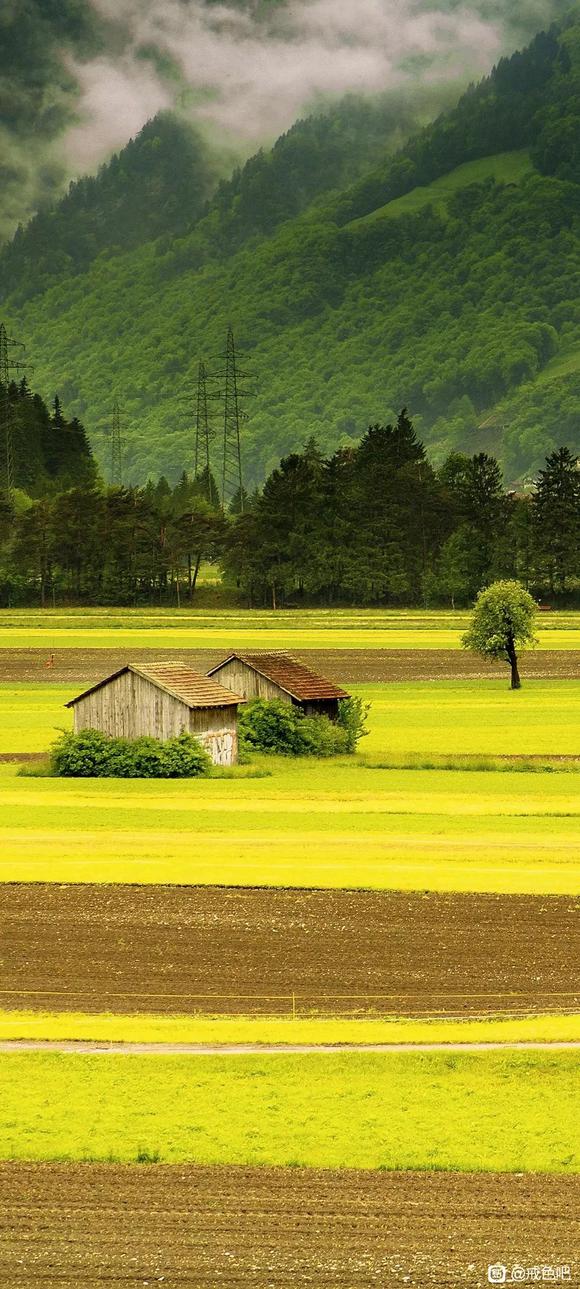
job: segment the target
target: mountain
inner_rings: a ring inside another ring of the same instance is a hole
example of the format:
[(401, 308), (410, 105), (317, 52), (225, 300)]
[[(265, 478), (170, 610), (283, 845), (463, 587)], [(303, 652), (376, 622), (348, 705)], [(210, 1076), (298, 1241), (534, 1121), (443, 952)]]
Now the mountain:
[(116, 255), (163, 236), (165, 248), (202, 222), (201, 239), (205, 257), (229, 255), (250, 238), (271, 233), (281, 223), (300, 213), (316, 196), (352, 182), (383, 156), (389, 142), (411, 132), (418, 115), (417, 98), (402, 95), (367, 101), (350, 96), (330, 110), (299, 121), (268, 151), (261, 150), (227, 179), (220, 178), (226, 159), (187, 123), (168, 112), (159, 114), (95, 175), (72, 183), (66, 195), (37, 213), (0, 252), (0, 302), (17, 306), (72, 276), (86, 271), (99, 254)]
[(95, 175), (71, 183), (68, 193), (55, 204), (41, 210), (25, 227), (20, 227), (12, 241), (0, 252), (0, 299), (11, 297), (18, 303), (43, 293), (56, 282), (86, 270), (102, 251), (111, 256), (163, 235), (181, 235), (200, 218), (217, 183), (216, 160), (203, 141), (190, 126), (166, 112), (157, 116)]
[(580, 449), (580, 144), (580, 15), (576, 13), (497, 66), (490, 76), (392, 155), (393, 131), (354, 105), (298, 125), (268, 153), (259, 154), (216, 192), (205, 214), (183, 229), (95, 259), (27, 302), (19, 283), (4, 305), (12, 331), (27, 342), (42, 389), (59, 388), (68, 405), (89, 424), (96, 450), (102, 458), (113, 398), (122, 402), (130, 475), (137, 480), (161, 471), (173, 478), (191, 464), (194, 385), (198, 359), (222, 351), (228, 321), (233, 324), (255, 387), (243, 443), (247, 482), (261, 480), (281, 455), (314, 435), (325, 449), (357, 439), (369, 422), (385, 419), (406, 403), (436, 461), (451, 450), (495, 450), (502, 459), (508, 483), (535, 472), (547, 453), (562, 443)]

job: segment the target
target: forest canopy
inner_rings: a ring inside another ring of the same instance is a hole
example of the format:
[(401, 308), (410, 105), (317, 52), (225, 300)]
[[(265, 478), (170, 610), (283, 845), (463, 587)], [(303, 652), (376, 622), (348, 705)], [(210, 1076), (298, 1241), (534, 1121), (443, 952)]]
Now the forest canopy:
[(431, 465), (405, 409), (394, 423), (371, 425), (356, 446), (325, 456), (314, 439), (279, 463), (258, 492), (237, 494), (225, 511), (220, 504), (215, 483), (204, 471), (194, 480), (184, 472), (174, 488), (163, 478), (142, 488), (108, 487), (94, 477), (57, 491), (53, 485), (34, 501), (22, 493), (2, 498), (0, 534), (0, 604), (183, 604), (196, 602), (200, 566), (207, 560), (222, 570), (221, 602), (278, 607), (284, 605), (466, 605), (495, 579), (516, 579), (541, 599), (557, 604), (580, 598), (580, 473), (577, 459), (564, 446), (548, 456), (533, 493), (506, 492), (497, 460), (485, 453), (450, 455), (437, 470)]
[[(129, 153), (96, 180), (81, 184), (55, 213), (55, 262), (48, 268), (41, 222), (4, 253), (4, 300), (11, 332), (27, 343), (41, 390), (59, 388), (68, 407), (87, 424), (100, 466), (106, 464), (112, 402), (118, 397), (126, 420), (127, 477), (133, 484), (162, 473), (174, 484), (191, 455), (197, 361), (221, 354), (229, 321), (254, 376), (254, 394), (242, 436), (247, 486), (260, 484), (280, 459), (314, 435), (325, 453), (356, 444), (361, 426), (380, 416), (393, 419), (404, 401), (412, 405), (418, 430), (436, 466), (451, 452), (486, 451), (498, 457), (508, 482), (518, 486), (535, 475), (549, 451), (580, 448), (580, 167), (579, 154), (580, 18), (576, 13), (497, 66), (489, 78), (467, 91), (458, 106), (412, 137), (393, 155), (393, 123), (386, 108), (345, 107), (297, 125), (270, 151), (261, 152), (220, 186), (201, 211), (202, 178), (185, 213), (172, 211), (160, 166), (158, 187), (145, 136), (132, 172)], [(123, 245), (112, 233), (105, 191), (131, 208), (141, 167), (148, 214), (139, 245)], [(59, 239), (78, 226), (83, 236), (72, 240), (68, 265), (59, 260)], [(95, 216), (103, 206), (107, 213), (101, 240), (95, 234)], [(168, 156), (181, 146), (168, 126)]]

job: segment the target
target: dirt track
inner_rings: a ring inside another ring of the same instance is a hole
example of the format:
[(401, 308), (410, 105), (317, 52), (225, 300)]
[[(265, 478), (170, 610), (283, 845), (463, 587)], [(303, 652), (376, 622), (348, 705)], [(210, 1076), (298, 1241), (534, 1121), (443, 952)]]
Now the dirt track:
[(0, 1164), (0, 1283), (13, 1289), (155, 1285), (237, 1289), (242, 1286), (362, 1289), (372, 1286), (468, 1286), (484, 1289), (489, 1263), (571, 1267), (574, 1284), (580, 1256), (580, 1185), (578, 1177), (317, 1171), (293, 1169), (129, 1165), (59, 1164)]
[[(295, 654), (309, 665), (344, 683), (360, 683), (370, 681), (446, 680), (500, 678), (506, 670), (458, 650), (330, 649), (326, 650), (294, 650)], [(137, 648), (128, 645), (122, 649), (57, 649), (52, 656), (50, 649), (0, 649), (0, 682), (23, 681), (87, 684), (107, 675), (131, 661), (140, 662), (169, 659), (179, 659), (204, 672), (225, 655), (223, 650), (173, 650)], [(553, 650), (526, 654), (524, 676), (537, 679), (580, 679), (580, 651)]]
[(294, 990), (299, 1014), (318, 1011), (352, 1014), (358, 1011), (405, 1015), (474, 1015), (576, 1010), (580, 1007), (580, 934), (577, 902), (573, 898), (405, 893), (35, 884), (0, 885), (0, 1007), (117, 1012), (288, 1014)]
[(483, 1042), (365, 1043), (308, 1044), (288, 1043), (266, 1044), (257, 1043), (235, 1044), (216, 1043), (212, 1044), (163, 1042), (107, 1042), (84, 1040), (50, 1040), (14, 1039), (0, 1041), (0, 1054), (31, 1053), (80, 1055), (155, 1056), (226, 1056), (235, 1057), (273, 1055), (340, 1055), (346, 1053), (390, 1055), (425, 1053), (458, 1053), (467, 1054), (495, 1052), (542, 1052), (547, 1053), (580, 1051), (580, 1041), (549, 1041)]

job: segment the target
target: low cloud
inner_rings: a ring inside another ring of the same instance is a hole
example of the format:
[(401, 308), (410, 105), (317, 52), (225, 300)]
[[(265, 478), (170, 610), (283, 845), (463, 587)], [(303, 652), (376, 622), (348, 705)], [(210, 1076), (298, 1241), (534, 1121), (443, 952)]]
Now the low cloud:
[(351, 92), (362, 94), (390, 93), (416, 97), (418, 119), (457, 89), (486, 72), (501, 54), (511, 51), (562, 11), (565, 0), (457, 0), (241, 0), (221, 3), (211, 0), (86, 0), (80, 10), (76, 0), (61, 0), (58, 9), (47, 13), (44, 0), (26, 0), (27, 56), (19, 61), (22, 44), (22, 15), (13, 10), (0, 20), (0, 45), (8, 71), (0, 75), (0, 236), (71, 178), (93, 170), (127, 142), (160, 109), (172, 107), (186, 115), (229, 153), (242, 158), (288, 129), (298, 116)]
[[(215, 128), (247, 149), (278, 135), (314, 104), (353, 92), (370, 94), (390, 89), (421, 76), (433, 84), (460, 76), (462, 80), (486, 71), (505, 45), (501, 23), (487, 21), (472, 9), (462, 8), (450, 14), (443, 8), (427, 8), (413, 0), (291, 0), (265, 17), (257, 6), (206, 5), (199, 0), (118, 0), (92, 0), (101, 17), (123, 24), (129, 41), (124, 67), (128, 112), (143, 125), (151, 106), (152, 86), (149, 82), (139, 110), (139, 87), (143, 79), (143, 56), (155, 49), (169, 58), (173, 76), (164, 88), (178, 100), (190, 95), (190, 112), (195, 119)], [(113, 129), (118, 107), (102, 95), (97, 114), (94, 109), (95, 87), (93, 67), (77, 68), (83, 94), (81, 108), (87, 133), (106, 139)], [(150, 65), (160, 95), (164, 84), (162, 72)]]
[(172, 95), (150, 66), (124, 56), (116, 61), (101, 57), (78, 70), (71, 65), (83, 90), (78, 109), (79, 121), (67, 131), (63, 143), (69, 167), (75, 173), (91, 172), (102, 161), (120, 148), (141, 129), (145, 122), (159, 111), (172, 105)]

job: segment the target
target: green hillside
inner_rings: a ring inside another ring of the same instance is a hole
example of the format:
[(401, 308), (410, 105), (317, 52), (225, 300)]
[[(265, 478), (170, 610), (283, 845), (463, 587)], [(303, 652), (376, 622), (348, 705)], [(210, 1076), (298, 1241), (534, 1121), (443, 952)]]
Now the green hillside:
[(0, 250), (0, 302), (17, 307), (62, 281), (87, 270), (100, 253), (108, 257), (163, 237), (166, 244), (198, 227), (197, 252), (202, 259), (228, 256), (249, 238), (270, 234), (283, 222), (299, 214), (319, 195), (353, 182), (384, 154), (392, 138), (411, 130), (417, 114), (413, 103), (386, 97), (367, 102), (350, 96), (333, 108), (297, 122), (268, 152), (261, 151), (226, 178), (222, 178), (228, 161), (215, 145), (211, 148), (189, 124), (168, 112), (159, 114), (95, 175), (73, 182), (65, 196), (44, 208)]
[(124, 150), (99, 169), (98, 174), (71, 184), (68, 193), (53, 206), (44, 207), (0, 252), (0, 298), (21, 302), (42, 293), (58, 281), (86, 269), (101, 252), (114, 253), (140, 245), (162, 234), (181, 234), (202, 215), (218, 181), (217, 162), (201, 138), (190, 127), (168, 114), (157, 115)]
[(230, 319), (256, 378), (250, 418), (243, 431), (247, 482), (258, 482), (285, 452), (315, 435), (325, 450), (358, 439), (368, 422), (389, 417), (404, 403), (411, 407), (419, 432), (438, 459), (451, 450), (487, 448), (491, 437), (504, 462), (508, 482), (534, 472), (554, 445), (580, 446), (580, 372), (568, 358), (580, 345), (580, 18), (534, 40), (526, 52), (501, 61), (490, 78), (468, 92), (458, 105), (377, 166), (372, 150), (380, 145), (378, 129), (366, 158), (367, 173), (347, 188), (339, 161), (333, 193), (332, 128), (291, 132), (271, 154), (261, 154), (219, 191), (206, 215), (181, 236), (166, 236), (126, 252), (99, 255), (83, 275), (69, 276), (32, 302), (7, 307), (12, 331), (27, 341), (39, 386), (51, 394), (57, 386), (68, 407), (84, 418), (102, 460), (113, 397), (122, 403), (128, 443), (128, 464), (134, 480), (161, 471), (174, 478), (192, 462), (191, 408), (198, 357), (219, 353)]
[(513, 184), (518, 183), (533, 170), (528, 150), (521, 150), (487, 157), (466, 163), (428, 185), (416, 187), (402, 197), (393, 199), (384, 206), (351, 222), (350, 227), (359, 227), (383, 218), (397, 218), (416, 214), (430, 205), (440, 217), (445, 218), (448, 212), (450, 200), (459, 189), (475, 184), (481, 184), (490, 178), (494, 183)]

